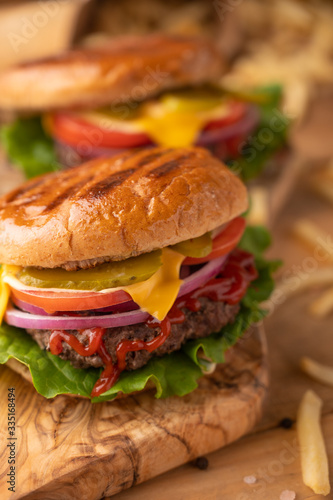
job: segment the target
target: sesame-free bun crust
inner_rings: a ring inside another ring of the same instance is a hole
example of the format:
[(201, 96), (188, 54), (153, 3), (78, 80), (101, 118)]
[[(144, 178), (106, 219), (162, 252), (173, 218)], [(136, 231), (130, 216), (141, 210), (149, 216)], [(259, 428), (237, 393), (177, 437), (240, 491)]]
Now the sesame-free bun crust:
[(178, 149), (156, 148), (127, 152), (111, 158), (97, 159), (75, 168), (34, 178), (0, 199), (0, 262), (6, 264), (39, 266), (47, 268), (63, 266), (67, 263), (86, 261), (93, 259), (121, 260), (199, 236), (229, 221), (247, 209), (247, 194), (245, 186), (228, 168), (204, 149), (191, 147)]
[(107, 40), (100, 47), (76, 49), (54, 57), (22, 64), (5, 70), (0, 75), (0, 108), (4, 110), (29, 111), (42, 111), (48, 109), (75, 108), (82, 107), (87, 108), (105, 105), (118, 105), (123, 102), (144, 100), (164, 90), (185, 85), (196, 85), (217, 81), (222, 75), (224, 68), (221, 56), (211, 43), (201, 38), (160, 35), (150, 35), (138, 37), (133, 36)]

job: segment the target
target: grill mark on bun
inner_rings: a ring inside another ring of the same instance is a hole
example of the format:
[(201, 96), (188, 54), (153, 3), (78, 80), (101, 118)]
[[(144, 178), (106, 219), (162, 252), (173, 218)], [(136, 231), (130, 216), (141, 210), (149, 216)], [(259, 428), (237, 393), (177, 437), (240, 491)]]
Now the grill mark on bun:
[(91, 186), (84, 192), (78, 198), (100, 198), (104, 196), (111, 191), (116, 187), (121, 186), (130, 176), (134, 174), (137, 170), (136, 168), (132, 168), (124, 170), (112, 174), (104, 179)]
[(148, 164), (154, 160), (156, 160), (159, 158), (160, 158), (171, 151), (171, 149), (167, 149), (163, 151), (164, 152), (160, 151), (156, 152), (147, 154), (137, 163), (138, 167), (142, 167)]
[(181, 166), (181, 161), (187, 159), (192, 155), (188, 154), (186, 155), (182, 155), (177, 158), (164, 163), (155, 168), (148, 173), (147, 176), (148, 177), (160, 178), (171, 172), (175, 170)]
[(87, 184), (92, 178), (94, 176), (90, 176), (82, 181), (78, 182), (73, 185), (70, 186), (64, 191), (50, 202), (44, 209), (42, 213), (44, 215), (57, 208), (65, 201), (73, 197), (73, 195), (77, 193), (83, 185)]
[(25, 194), (28, 198), (32, 190), (40, 185), (44, 182), (44, 178), (43, 178), (22, 187), (17, 189), (11, 193), (6, 197), (6, 202), (9, 203), (13, 202)]

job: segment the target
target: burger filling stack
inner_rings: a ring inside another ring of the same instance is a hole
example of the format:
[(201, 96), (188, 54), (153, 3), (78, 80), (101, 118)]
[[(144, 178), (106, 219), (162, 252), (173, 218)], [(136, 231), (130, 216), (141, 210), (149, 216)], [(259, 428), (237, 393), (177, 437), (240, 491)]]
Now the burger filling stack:
[(159, 35), (148, 35), (140, 37), (125, 37), (105, 40), (97, 46), (76, 49), (55, 57), (28, 63), (5, 70), (0, 75), (0, 110), (18, 118), (4, 128), (2, 134), (2, 143), (13, 163), (22, 167), (28, 178), (64, 166), (73, 166), (93, 158), (114, 155), (124, 150), (140, 147), (151, 148), (155, 146), (172, 147), (204, 146), (225, 162), (246, 180), (258, 175), (269, 161), (284, 147), (288, 122), (279, 111), (281, 89), (275, 86), (241, 92), (226, 90), (218, 83), (227, 70), (221, 55), (211, 43), (202, 38)]
[(266, 262), (260, 254), (269, 243), (267, 232), (261, 228), (246, 228), (242, 215), (247, 208), (247, 192), (242, 182), (206, 150), (192, 147), (177, 149), (156, 148), (148, 150), (128, 151), (112, 158), (97, 159), (71, 169), (34, 178), (0, 199), (0, 237), (1, 283), (0, 314), (3, 322), (0, 331), (0, 362), (28, 368), (37, 391), (46, 397), (67, 393), (90, 397), (95, 401), (111, 400), (120, 393), (130, 394), (154, 383), (157, 397), (186, 394), (197, 388), (197, 380), (224, 360), (224, 354), (252, 324), (264, 317), (259, 302), (268, 298), (273, 286), (271, 274), (277, 263)]

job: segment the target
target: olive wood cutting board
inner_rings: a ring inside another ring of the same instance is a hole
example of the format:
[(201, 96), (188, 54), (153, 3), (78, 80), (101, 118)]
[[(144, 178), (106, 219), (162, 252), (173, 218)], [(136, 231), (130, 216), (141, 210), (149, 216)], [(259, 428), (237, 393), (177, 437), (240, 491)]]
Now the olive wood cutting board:
[[(218, 366), (214, 373), (200, 380), (198, 389), (187, 396), (156, 400), (151, 391), (105, 403), (91, 404), (89, 400), (60, 395), (48, 401), (37, 394), (29, 383), (7, 367), (0, 367), (0, 434), (1, 438), (0, 473), (0, 499), (63, 500), (76, 499), (97, 500), (114, 494), (187, 462), (199, 456), (224, 446), (250, 431), (260, 417), (268, 382), (265, 339), (261, 328), (253, 326), (230, 352), (225, 363)], [(9, 387), (16, 387), (16, 492), (7, 491), (8, 456), (7, 439), (7, 396)]]

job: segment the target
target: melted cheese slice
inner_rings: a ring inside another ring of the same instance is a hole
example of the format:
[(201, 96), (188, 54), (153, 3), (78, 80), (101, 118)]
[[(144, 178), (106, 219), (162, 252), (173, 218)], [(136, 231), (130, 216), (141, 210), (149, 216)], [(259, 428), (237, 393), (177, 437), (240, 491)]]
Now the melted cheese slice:
[(3, 274), (3, 270), (1, 270), (0, 273), (1, 273), (0, 284), (0, 325), (1, 325), (8, 303), (10, 295), (10, 288), (2, 279)]
[[(109, 293), (121, 290), (126, 291), (140, 307), (144, 311), (161, 321), (163, 320), (171, 308), (178, 294), (182, 282), (179, 278), (180, 267), (186, 257), (168, 248), (162, 249), (162, 265), (155, 274), (151, 276), (148, 280), (131, 285), (104, 290), (95, 293)], [(7, 266), (2, 267), (0, 286), (0, 325), (6, 310), (10, 293), (9, 285), (14, 288), (29, 291), (37, 290), (42, 291), (51, 291), (60, 293), (65, 296), (71, 290), (55, 289), (41, 289), (27, 286), (20, 282), (15, 276), (20, 268), (16, 266)], [(86, 294), (88, 291), (80, 290), (75, 290), (76, 294)]]
[(189, 103), (185, 100), (180, 99), (172, 96), (165, 96), (163, 100), (143, 103), (139, 109), (137, 117), (133, 119), (118, 119), (105, 111), (93, 111), (77, 113), (81, 118), (94, 124), (102, 129), (115, 130), (127, 133), (145, 132), (157, 145), (167, 147), (186, 147), (195, 143), (204, 126), (209, 122), (215, 119), (221, 119), (231, 111), (227, 100), (216, 99), (213, 101), (202, 101)]
[(182, 282), (179, 278), (180, 266), (186, 257), (168, 248), (164, 248), (162, 254), (162, 265), (154, 275), (146, 281), (128, 286), (123, 288), (142, 309), (159, 320), (162, 321), (168, 313), (177, 297)]
[(196, 114), (184, 113), (167, 113), (159, 117), (142, 119), (141, 123), (144, 130), (154, 142), (160, 146), (167, 147), (185, 147), (190, 146), (196, 142), (198, 136), (206, 122), (203, 118)]

